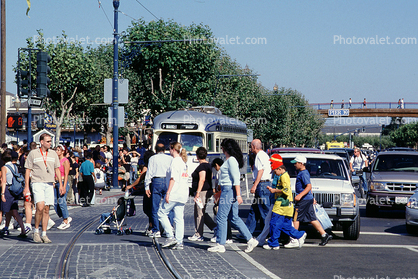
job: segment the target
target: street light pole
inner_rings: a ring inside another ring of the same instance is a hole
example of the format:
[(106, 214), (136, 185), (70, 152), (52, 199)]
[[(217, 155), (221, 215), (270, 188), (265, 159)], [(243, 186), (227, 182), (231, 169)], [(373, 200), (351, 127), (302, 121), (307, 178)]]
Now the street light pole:
[(118, 43), (119, 39), (118, 28), (118, 14), (119, 0), (113, 0), (114, 14), (114, 42), (113, 40), (114, 48), (114, 57), (113, 55), (114, 62), (114, 66), (113, 64), (114, 69), (112, 87), (112, 92), (113, 120), (112, 118), (113, 128), (113, 172), (112, 181), (114, 189), (118, 186), (118, 126)]

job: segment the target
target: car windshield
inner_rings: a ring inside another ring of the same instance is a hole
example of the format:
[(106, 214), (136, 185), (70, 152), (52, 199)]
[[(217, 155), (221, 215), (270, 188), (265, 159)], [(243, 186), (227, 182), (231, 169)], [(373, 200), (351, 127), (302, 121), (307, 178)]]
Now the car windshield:
[[(307, 158), (306, 168), (310, 173), (311, 178), (335, 179), (340, 180), (348, 180), (348, 176), (346, 170), (343, 160), (339, 159), (333, 159), (311, 158)], [(284, 158), (283, 160), (288, 172), (291, 177), (297, 177), (297, 172), (295, 168), (294, 164), (289, 162), (294, 158)]]
[(376, 163), (374, 164), (373, 171), (398, 172), (418, 172), (418, 155), (399, 155), (390, 154), (386, 155), (381, 155), (376, 158)]

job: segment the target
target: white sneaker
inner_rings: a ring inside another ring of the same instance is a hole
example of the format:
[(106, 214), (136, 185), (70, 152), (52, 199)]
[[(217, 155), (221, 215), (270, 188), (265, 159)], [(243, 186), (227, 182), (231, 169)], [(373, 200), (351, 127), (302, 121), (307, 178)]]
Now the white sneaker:
[(72, 221), (72, 217), (68, 217), (67, 220), (68, 224), (69, 223)]
[(218, 237), (215, 236), (210, 239), (210, 240), (212, 243), (216, 243), (216, 238)]
[(292, 238), (290, 242), (288, 244), (284, 245), (284, 248), (290, 249), (293, 248), (299, 248), (299, 241), (298, 239), (294, 239)]
[(196, 233), (192, 236), (188, 237), (188, 240), (193, 241), (197, 241), (199, 242), (204, 240), (204, 238), (200, 236), (198, 236), (200, 235)]
[[(231, 239), (227, 239), (225, 243), (228, 244), (233, 244), (233, 240)], [(216, 243), (216, 238), (215, 241)]]
[(211, 252), (215, 252), (224, 253), (226, 251), (225, 246), (218, 243), (216, 245), (207, 249), (207, 251)]
[(5, 222), (4, 219), (0, 225), (0, 230), (2, 230), (5, 226)]
[(177, 242), (175, 238), (174, 237), (170, 237), (169, 239), (168, 237), (162, 246), (163, 248), (171, 246), (177, 244)]
[(299, 248), (301, 248), (303, 245), (307, 236), (307, 235), (306, 231), (300, 239), (298, 239), (299, 244)]
[(50, 230), (55, 224), (55, 222), (51, 219), (49, 219), (48, 222), (47, 226), (47, 230)]
[(156, 231), (158, 232), (154, 232), (148, 235), (149, 237), (154, 238), (154, 237), (157, 238), (161, 237), (161, 235), (160, 231)]
[(248, 253), (252, 252), (254, 248), (258, 245), (259, 241), (254, 238), (251, 238), (247, 243), (247, 247), (244, 251), (247, 253)]
[(280, 248), (280, 246), (274, 247), (272, 247), (267, 244), (266, 244), (262, 246), (264, 247), (263, 248), (267, 250), (271, 250), (271, 249), (275, 250), (279, 250)]
[[(25, 223), (24, 222), (25, 232), (27, 235), (32, 229), (32, 228), (31, 224)], [(20, 227), (16, 229), (17, 231), (21, 232), (21, 228)]]
[(62, 224), (60, 224), (57, 228), (61, 230), (64, 230), (70, 227), (70, 223), (69, 222), (67, 223), (62, 222)]

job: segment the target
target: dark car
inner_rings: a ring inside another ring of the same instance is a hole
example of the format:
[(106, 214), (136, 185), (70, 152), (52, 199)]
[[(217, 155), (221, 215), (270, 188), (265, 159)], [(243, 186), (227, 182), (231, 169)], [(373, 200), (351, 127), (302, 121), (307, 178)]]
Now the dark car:
[(276, 153), (310, 153), (323, 154), (325, 153), (321, 150), (316, 148), (306, 148), (296, 147), (292, 147), (290, 148), (274, 148), (270, 150), (267, 152), (269, 156)]
[(404, 209), (409, 199), (417, 189), (418, 181), (418, 152), (387, 151), (379, 153), (376, 159), (368, 170), (370, 173), (370, 178), (368, 182), (368, 188), (366, 210), (366, 216), (373, 216), (377, 215), (379, 208), (393, 208)]
[(384, 151), (409, 151), (416, 152), (416, 150), (412, 148), (406, 147), (392, 147), (388, 148)]

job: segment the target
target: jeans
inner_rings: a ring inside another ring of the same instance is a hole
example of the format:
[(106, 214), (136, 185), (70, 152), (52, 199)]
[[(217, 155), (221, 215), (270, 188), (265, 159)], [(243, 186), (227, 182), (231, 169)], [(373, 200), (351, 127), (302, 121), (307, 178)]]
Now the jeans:
[(100, 219), (100, 224), (102, 224), (107, 218), (111, 216), (112, 213), (108, 212), (109, 213), (102, 213)]
[(219, 206), (217, 216), (217, 227), (218, 229), (216, 242), (222, 245), (225, 245), (227, 235), (228, 219), (231, 221), (233, 227), (239, 230), (240, 233), (244, 236), (247, 241), (251, 239), (252, 235), (238, 214), (238, 203), (236, 199), (236, 194), (232, 187), (233, 186), (222, 186), (222, 191), (221, 196), (219, 202)]
[[(184, 233), (184, 209), (185, 203), (175, 202), (171, 201), (167, 204), (164, 200), (158, 211), (158, 217), (164, 230), (166, 234), (167, 238), (173, 237), (173, 233), (171, 224), (168, 216), (171, 211), (175, 212), (174, 213), (175, 236), (177, 243), (183, 243)], [(153, 230), (154, 232), (154, 227)]]
[(155, 232), (159, 231), (159, 219), (158, 212), (160, 205), (161, 199), (164, 199), (167, 191), (166, 179), (164, 178), (153, 178), (150, 187), (151, 193), (152, 193), (151, 197), (152, 201), (151, 213), (153, 226), (152, 230)]
[(69, 216), (69, 215), (67, 207), (67, 194), (69, 189), (69, 185), (68, 181), (66, 186), (65, 184), (66, 192), (65, 194), (61, 196), (59, 192), (59, 183), (56, 183), (54, 189), (54, 208), (59, 218), (67, 219)]
[[(360, 183), (361, 183), (365, 193), (369, 190), (368, 189), (366, 181), (366, 172), (362, 172), (364, 173), (360, 176), (359, 175)], [(355, 171), (359, 171), (361, 169), (354, 169)]]
[(271, 193), (267, 188), (267, 186), (271, 186), (270, 180), (265, 182), (260, 182), (257, 187), (254, 200), (249, 213), (248, 217), (246, 221), (246, 225), (248, 228), (251, 234), (253, 234), (256, 228), (257, 223), (257, 219), (260, 219), (260, 223), (263, 225), (265, 219), (270, 209), (270, 203), (271, 205), (270, 197)]
[(270, 223), (272, 215), (272, 210), (274, 206), (274, 203), (272, 203), (270, 207), (269, 213), (267, 215), (264, 221), (265, 222), (264, 227), (259, 236), (258, 234), (257, 241), (261, 244), (263, 244), (268, 235), (270, 231)]
[(130, 184), (131, 184), (136, 181), (138, 172), (137, 165), (131, 165), (130, 178)]

